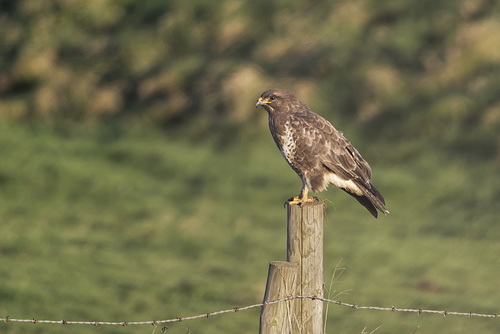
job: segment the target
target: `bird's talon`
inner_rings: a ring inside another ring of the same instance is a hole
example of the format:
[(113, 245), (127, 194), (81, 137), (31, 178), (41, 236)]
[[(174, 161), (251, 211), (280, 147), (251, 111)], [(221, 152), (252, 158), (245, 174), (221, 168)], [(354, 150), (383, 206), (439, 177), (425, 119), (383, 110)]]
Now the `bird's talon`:
[(319, 200), (317, 197), (308, 197), (304, 199), (298, 196), (296, 196), (288, 199), (284, 204), (285, 207), (287, 205), (285, 204), (293, 205), (297, 205), (301, 206), (305, 204), (306, 203), (312, 203)]

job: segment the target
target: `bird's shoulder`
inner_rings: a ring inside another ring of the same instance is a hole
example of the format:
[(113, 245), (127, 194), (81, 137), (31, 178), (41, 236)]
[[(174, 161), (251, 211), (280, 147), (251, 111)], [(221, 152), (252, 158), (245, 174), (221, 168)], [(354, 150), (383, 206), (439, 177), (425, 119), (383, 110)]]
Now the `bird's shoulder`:
[(343, 137), (342, 132), (339, 131), (327, 120), (307, 107), (305, 108), (298, 109), (287, 114), (287, 121), (293, 129), (300, 132), (305, 136), (313, 136), (314, 138), (319, 140), (323, 143), (334, 141), (335, 142), (342, 141)]

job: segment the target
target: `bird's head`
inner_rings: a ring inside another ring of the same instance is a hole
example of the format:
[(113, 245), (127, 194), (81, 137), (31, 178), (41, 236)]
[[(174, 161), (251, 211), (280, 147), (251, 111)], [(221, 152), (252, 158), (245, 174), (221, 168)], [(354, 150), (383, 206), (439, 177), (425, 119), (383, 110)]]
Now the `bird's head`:
[(300, 103), (292, 94), (284, 90), (278, 89), (272, 89), (263, 93), (259, 98), (256, 103), (256, 107), (261, 106), (269, 113), (282, 112), (286, 112), (290, 110), (295, 104)]

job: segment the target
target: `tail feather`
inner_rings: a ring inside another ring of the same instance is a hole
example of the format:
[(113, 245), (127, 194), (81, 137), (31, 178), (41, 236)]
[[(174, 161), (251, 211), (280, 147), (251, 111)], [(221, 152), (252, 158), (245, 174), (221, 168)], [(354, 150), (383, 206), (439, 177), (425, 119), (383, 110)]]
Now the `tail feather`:
[(385, 207), (385, 201), (384, 199), (378, 190), (370, 183), (370, 189), (366, 189), (366, 190), (365, 194), (375, 206), (378, 209), (385, 214), (388, 214), (389, 212)]
[(370, 183), (369, 186), (372, 186), (368, 189), (367, 187), (360, 186), (360, 188), (363, 192), (363, 196), (358, 195), (353, 193), (346, 189), (342, 189), (352, 196), (361, 204), (376, 218), (378, 217), (377, 209), (386, 215), (390, 212), (385, 208), (385, 200), (377, 189)]
[(345, 189), (343, 189), (345, 192), (352, 196), (361, 204), (376, 218), (378, 217), (378, 213), (375, 207), (369, 199), (365, 196), (360, 196), (354, 193), (352, 193)]

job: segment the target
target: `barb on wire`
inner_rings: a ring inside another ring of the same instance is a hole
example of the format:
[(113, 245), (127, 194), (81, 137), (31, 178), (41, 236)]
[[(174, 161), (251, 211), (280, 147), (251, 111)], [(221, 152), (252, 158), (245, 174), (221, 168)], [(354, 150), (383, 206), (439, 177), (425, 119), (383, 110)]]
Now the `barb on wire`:
[(88, 325), (98, 326), (105, 325), (118, 326), (141, 325), (151, 325), (155, 326), (168, 323), (177, 322), (202, 318), (207, 318), (216, 315), (241, 311), (259, 307), (265, 307), (274, 304), (295, 299), (308, 299), (335, 304), (339, 306), (343, 306), (358, 310), (368, 310), (415, 313), (419, 315), (424, 313), (439, 314), (446, 316), (452, 315), (472, 317), (495, 318), (499, 318), (499, 314), (487, 314), (471, 312), (461, 312), (438, 310), (415, 309), (391, 307), (361, 306), (356, 304), (351, 304), (316, 296), (290, 296), (281, 299), (242, 307), (236, 307), (229, 309), (192, 316), (172, 318), (173, 319), (131, 322), (125, 321), (120, 322), (98, 321), (78, 321), (56, 320), (23, 319), (15, 319), (8, 316), (4, 317), (3, 321), (7, 323), (11, 322), (15, 322), (39, 324)]

